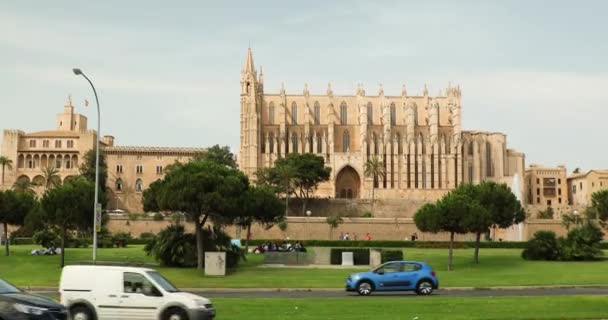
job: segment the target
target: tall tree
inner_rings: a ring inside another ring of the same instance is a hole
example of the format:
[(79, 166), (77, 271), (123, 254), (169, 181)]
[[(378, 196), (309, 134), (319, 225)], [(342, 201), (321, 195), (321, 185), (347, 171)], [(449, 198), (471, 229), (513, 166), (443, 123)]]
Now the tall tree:
[(208, 160), (220, 164), (228, 166), (232, 168), (236, 168), (237, 167), (235, 155), (231, 152), (229, 146), (223, 146), (215, 145), (196, 155), (194, 159), (197, 160)]
[(31, 193), (21, 193), (11, 190), (7, 190), (3, 191), (0, 191), (0, 223), (2, 223), (4, 228), (4, 233), (6, 256), (10, 255), (8, 236), (8, 225), (23, 225), (27, 214), (34, 208), (36, 201), (34, 195)]
[(35, 195), (34, 186), (35, 185), (31, 183), (29, 179), (18, 179), (13, 185), (13, 190), (19, 193), (26, 193), (31, 195)]
[(602, 224), (605, 227), (608, 220), (608, 190), (602, 190), (596, 192), (592, 194), (592, 201), (591, 208), (595, 216), (592, 218), (598, 219)]
[(284, 158), (280, 158), (275, 161), (275, 166), (270, 169), (274, 174), (275, 184), (288, 186), (288, 181), (293, 181), (293, 192), (297, 198), (302, 202), (302, 215), (306, 212), (307, 203), (321, 183), (329, 180), (331, 168), (325, 167), (324, 158), (320, 156), (310, 153), (301, 154), (297, 153), (291, 153)]
[(151, 183), (147, 189), (143, 191), (142, 201), (144, 212), (160, 212), (160, 207), (158, 203), (158, 196), (161, 191), (162, 185), (162, 181), (160, 179), (152, 183)]
[(1, 185), (4, 185), (5, 177), (5, 169), (12, 170), (12, 165), (13, 161), (7, 157), (5, 156), (0, 156), (0, 165), (2, 168), (1, 181)]
[[(99, 197), (98, 201), (100, 202), (105, 209), (107, 205), (106, 184), (108, 176), (108, 171), (106, 159), (102, 149), (100, 149), (99, 162), (99, 179), (98, 183), (99, 189)], [(79, 169), (80, 175), (84, 177), (89, 181), (94, 183), (96, 174), (96, 149), (91, 149), (85, 153), (82, 163)]]
[(366, 177), (373, 177), (372, 190), (372, 202), (371, 209), (372, 215), (374, 212), (375, 195), (375, 191), (378, 182), (380, 178), (384, 178), (386, 174), (384, 162), (379, 158), (376, 155), (367, 160), (364, 166), (364, 173)]
[(42, 171), (42, 174), (45, 180), (45, 190), (47, 190), (55, 187), (61, 184), (61, 180), (58, 169), (54, 167), (50, 166), (45, 166)]
[(228, 166), (207, 160), (199, 161), (195, 160), (188, 163), (175, 165), (166, 175), (160, 184), (157, 200), (160, 209), (173, 211), (184, 212), (195, 225), (197, 244), (197, 266), (201, 271), (204, 267), (204, 255), (203, 228), (210, 217), (214, 223), (228, 223), (233, 221), (238, 214), (239, 210), (238, 206), (240, 197), (248, 189), (248, 179), (242, 172)]
[(65, 242), (68, 231), (74, 230), (91, 229), (94, 224), (94, 218), (91, 212), (91, 205), (94, 199), (94, 184), (83, 177), (76, 177), (57, 187), (46, 191), (42, 199), (42, 206), (47, 216), (49, 222), (60, 230), (61, 246), (61, 258), (60, 265), (62, 268), (65, 264)]
[(247, 231), (247, 235), (245, 243), (246, 251), (247, 253), (249, 246), (249, 240), (251, 233), (251, 227), (253, 223), (258, 223), (264, 227), (269, 228), (276, 224), (281, 222), (285, 217), (284, 205), (277, 197), (273, 189), (268, 186), (263, 185), (261, 186), (250, 186), (241, 199), (241, 212), (239, 216), (238, 222), (240, 226), (245, 227)]

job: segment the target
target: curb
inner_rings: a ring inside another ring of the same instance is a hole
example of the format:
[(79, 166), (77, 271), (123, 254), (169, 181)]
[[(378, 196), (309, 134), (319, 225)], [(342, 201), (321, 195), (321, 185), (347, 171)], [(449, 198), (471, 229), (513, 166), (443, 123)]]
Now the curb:
[[(182, 291), (197, 293), (245, 293), (268, 292), (341, 292), (345, 290), (344, 288), (181, 288)], [(506, 286), (484, 287), (445, 287), (438, 289), (441, 291), (466, 291), (485, 290), (489, 291), (528, 290), (563, 289), (578, 289), (585, 288), (604, 289), (608, 290), (608, 285), (551, 285), (547, 286)], [(26, 286), (19, 288), (25, 291), (34, 292), (58, 292), (58, 288), (54, 287), (36, 286)]]

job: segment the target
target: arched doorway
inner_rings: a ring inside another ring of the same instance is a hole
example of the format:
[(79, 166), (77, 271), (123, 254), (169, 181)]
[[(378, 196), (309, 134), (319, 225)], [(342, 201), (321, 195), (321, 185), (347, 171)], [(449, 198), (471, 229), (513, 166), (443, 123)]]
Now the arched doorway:
[(336, 193), (336, 198), (341, 198), (348, 199), (359, 198), (360, 182), (359, 174), (357, 173), (355, 169), (350, 166), (346, 166), (337, 174), (335, 187)]

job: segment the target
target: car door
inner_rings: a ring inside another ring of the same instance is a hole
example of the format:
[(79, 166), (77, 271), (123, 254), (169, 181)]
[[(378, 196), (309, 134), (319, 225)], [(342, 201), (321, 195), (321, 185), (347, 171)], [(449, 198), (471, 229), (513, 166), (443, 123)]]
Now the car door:
[(399, 282), (398, 286), (399, 290), (409, 290), (415, 288), (419, 275), (418, 271), (422, 268), (419, 264), (415, 263), (405, 262), (401, 262), (400, 265), (401, 265), (400, 272), (398, 272), (397, 277)]
[(377, 274), (376, 283), (376, 290), (386, 291), (395, 290), (400, 290), (399, 287), (400, 285), (399, 274), (401, 270), (401, 262), (390, 262), (383, 265), (374, 272)]
[(95, 286), (96, 289), (91, 292), (91, 301), (94, 301), (100, 319), (106, 320), (123, 320), (120, 302), (120, 297), (122, 290), (122, 274), (119, 272), (108, 272), (100, 271), (97, 276), (93, 281), (98, 282)]
[(162, 295), (158, 289), (142, 274), (130, 272), (123, 272), (123, 281), (124, 289), (120, 296), (120, 306), (124, 320), (134, 320), (155, 319), (158, 311), (162, 304)]

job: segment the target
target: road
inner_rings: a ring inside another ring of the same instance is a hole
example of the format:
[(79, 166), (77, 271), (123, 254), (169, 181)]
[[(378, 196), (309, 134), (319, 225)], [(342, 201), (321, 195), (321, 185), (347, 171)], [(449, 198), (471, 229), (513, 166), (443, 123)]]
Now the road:
[[(462, 290), (437, 290), (432, 296), (451, 297), (480, 297), (503, 296), (549, 296), (572, 295), (608, 295), (608, 287), (578, 287), (576, 288), (555, 288), (533, 289), (504, 289), (496, 290), (484, 289)], [(314, 298), (359, 297), (356, 293), (339, 290), (308, 290), (304, 289), (300, 290), (262, 290), (256, 291), (255, 289), (247, 290), (236, 290), (225, 289), (221, 290), (212, 290), (208, 291), (202, 290), (193, 293), (210, 298)], [(410, 292), (374, 292), (372, 296), (392, 298), (406, 298), (418, 296), (414, 293)], [(48, 292), (33, 292), (46, 296), (53, 297), (57, 295), (56, 291)]]

